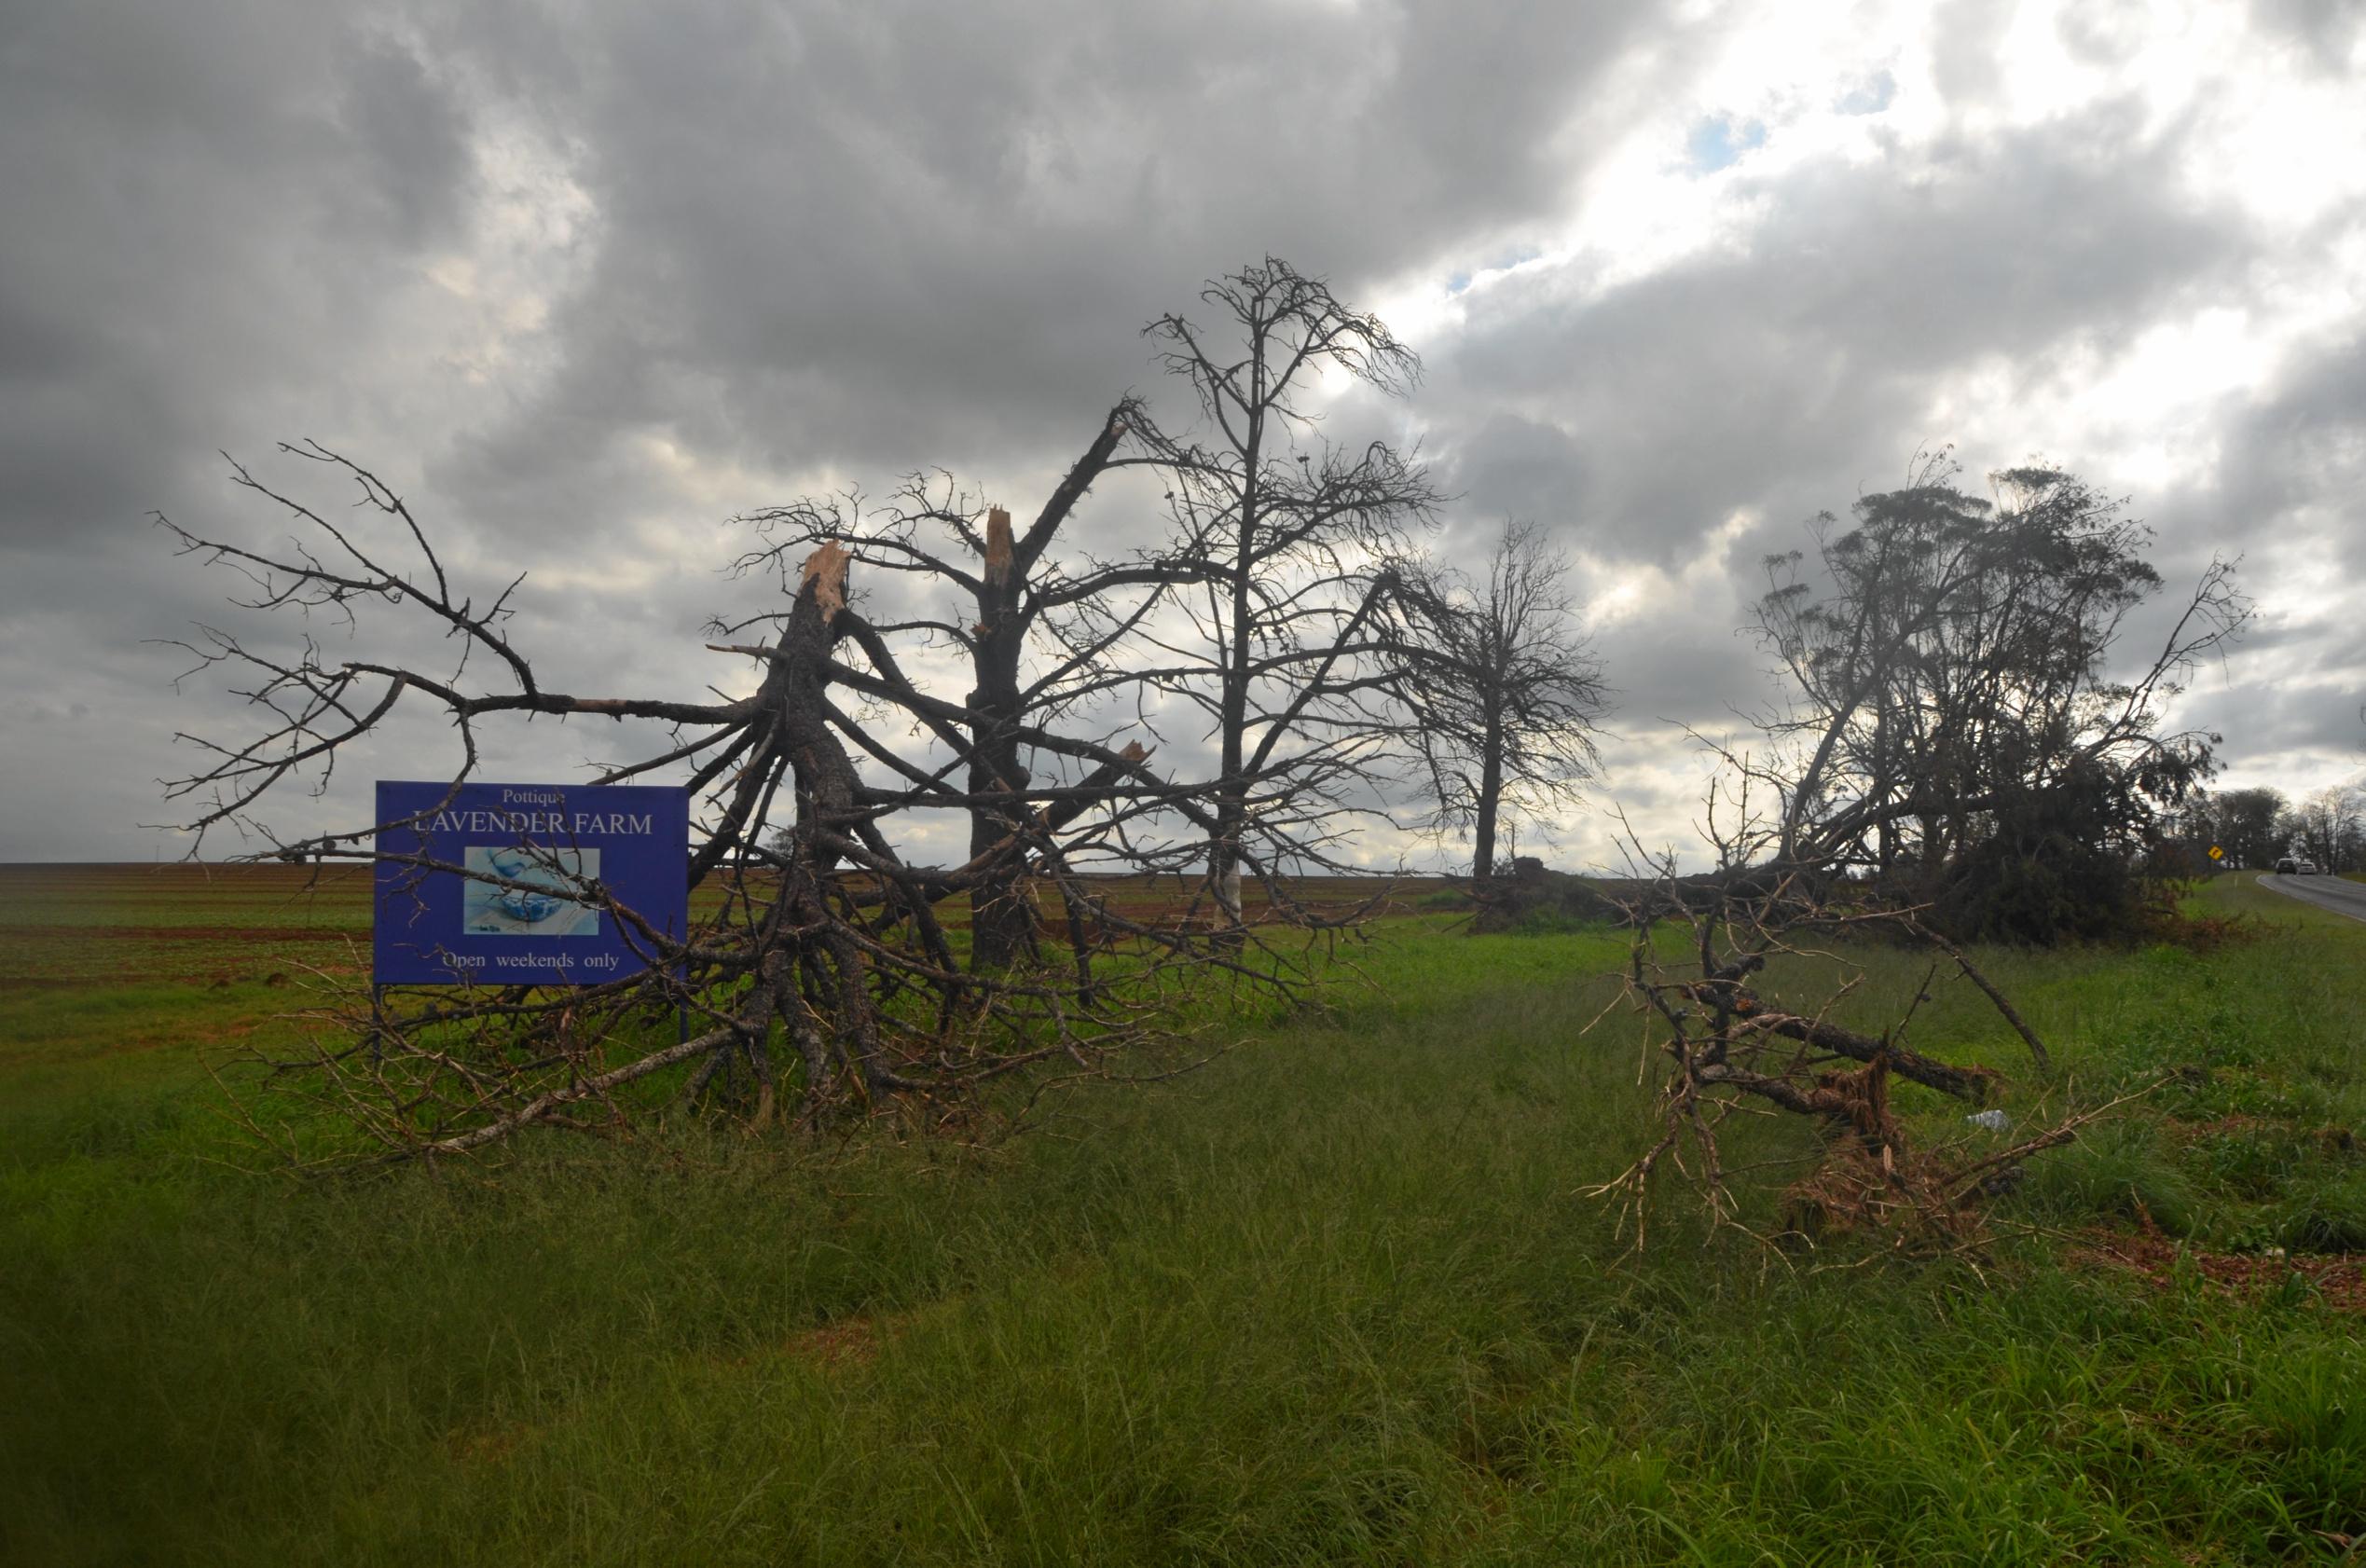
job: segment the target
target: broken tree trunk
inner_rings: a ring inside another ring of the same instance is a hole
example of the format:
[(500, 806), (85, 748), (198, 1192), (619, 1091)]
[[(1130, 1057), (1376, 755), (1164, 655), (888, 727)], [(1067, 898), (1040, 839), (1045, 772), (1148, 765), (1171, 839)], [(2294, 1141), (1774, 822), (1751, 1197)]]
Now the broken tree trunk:
[[(1025, 810), (1019, 799), (1030, 782), (1016, 732), (1023, 706), (1019, 668), (1026, 634), (1019, 599), (1025, 584), (1018, 566), (1010, 514), (997, 506), (989, 512), (985, 550), (976, 596), (979, 618), (972, 629), (976, 685), (969, 695), (972, 752), (969, 780), (972, 799), (970, 846), (973, 860), (1017, 832)], [(1036, 911), (1020, 856), (996, 857), (971, 896), (971, 969), (994, 971), (1036, 956)]]

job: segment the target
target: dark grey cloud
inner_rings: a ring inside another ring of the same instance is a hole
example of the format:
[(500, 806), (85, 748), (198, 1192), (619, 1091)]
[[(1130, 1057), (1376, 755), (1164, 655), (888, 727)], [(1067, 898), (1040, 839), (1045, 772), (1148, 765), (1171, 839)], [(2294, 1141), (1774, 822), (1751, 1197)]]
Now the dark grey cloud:
[(2194, 724), (2225, 736), (2222, 756), (2242, 775), (2255, 775), (2262, 765), (2306, 753), (2334, 760), (2335, 767), (2366, 767), (2366, 719), (2361, 719), (2361, 704), (2366, 704), (2366, 688), (2358, 683), (2360, 667), (2322, 655), (2312, 662), (2316, 673), (2332, 675), (2333, 680), (2297, 683), (2291, 680), (2259, 679), (2216, 690), (2203, 688), (2190, 713)]
[(436, 81), (409, 49), (382, 37), (363, 45), (345, 64), (342, 98), (336, 112), (339, 127), (351, 140), (361, 177), (354, 186), (356, 216), (407, 244), (449, 234), (461, 215), (461, 195), (472, 171), (465, 116), (449, 84)]
[[(0, 22), (0, 856), (142, 855), (173, 729), (219, 729), (228, 714), (143, 639), (225, 614), (222, 583), (173, 561), (144, 521), (153, 507), (209, 530), (269, 542), (283, 530), (229, 487), (216, 448), (270, 460), (270, 442), (314, 434), (377, 466), (447, 543), (448, 565), (486, 589), (532, 569), (520, 638), (545, 650), (554, 681), (585, 690), (693, 690), (750, 673), (696, 644), (708, 614), (757, 608), (761, 591), (715, 571), (738, 547), (725, 515), (820, 482), (878, 488), (933, 464), (1021, 505), (1037, 497), (1129, 388), (1179, 414), (1136, 332), (1147, 318), (1190, 307), (1201, 279), (1269, 252), (1330, 275), (1350, 300), (1434, 296), (1482, 268), (1539, 263), (1465, 290), (1459, 322), (1419, 336), (1428, 383), (1408, 404), (1349, 397), (1340, 433), (1418, 433), (1455, 491), (1454, 522), (1483, 533), (1507, 514), (1548, 522), (1582, 551), (1629, 737), (1610, 776), (1637, 810), (1683, 815), (1701, 768), (1657, 715), (1712, 725), (1764, 689), (1745, 620), (1757, 560), (1907, 464), (1943, 396), (1976, 370), (2037, 406), (2078, 408), (2077, 385), (2158, 322), (2345, 275), (2357, 213), (2333, 213), (2296, 238), (2198, 193), (2185, 165), (2213, 133), (2198, 108), (2163, 118), (2129, 80), (2041, 124), (1988, 130), (2012, 87), (2009, 5), (1951, 0), (1909, 48), (1876, 48), (1809, 95), (1887, 153), (1792, 158), (1783, 102), (1717, 96), (1725, 40), (1750, 8), (1658, 0), (1526, 12), (1427, 1), (483, 7), (21, 7)], [(2356, 313), (2267, 384), (2227, 394), (2202, 443), (2213, 449), (2176, 493), (2139, 494), (2167, 571), (2247, 547), (2272, 571), (2300, 540), (2354, 583), (2366, 530), (2345, 524), (2365, 487)], [(1688, 254), (1644, 268), (1618, 238), (1562, 254), (1574, 212), (1640, 127), (1662, 126), (1670, 177), (1723, 181), (1732, 212)], [(2310, 670), (2236, 663), (2222, 706), (2279, 715), (2259, 744), (2321, 749), (2347, 653), (2318, 610), (2279, 608), (2273, 652)], [(2336, 82), (2358, 67), (2355, 7), (2254, 0), (2262, 71)], [(613, 726), (541, 727), (500, 743), (502, 766), (572, 766), (639, 740)], [(2139, 36), (2109, 14), (2074, 9), (2060, 46), (2084, 70), (2125, 74)], [(1113, 551), (1155, 525), (1146, 498), (1107, 486), (1083, 521)], [(449, 749), (433, 724), (400, 729), (346, 774), (417, 770)], [(1975, 471), (2041, 448), (2084, 473), (2079, 430), (2010, 432), (2004, 451), (1965, 452)], [(312, 470), (267, 460), (258, 468), (328, 505), (338, 497)], [(351, 795), (290, 800), (289, 823), (348, 816)], [(387, 646), (426, 651), (381, 617), (363, 627)]]
[(2353, 323), (2347, 332), (2299, 356), (2261, 399), (2230, 420), (2214, 502), (2222, 526), (2229, 533), (2270, 538), (2313, 528), (2343, 554), (2347, 577), (2366, 575), (2366, 333)]
[(2302, 48), (2314, 66), (2329, 72), (2340, 71), (2353, 58), (2362, 28), (2366, 30), (2366, 16), (2346, 0), (2254, 0), (2250, 9), (2254, 24), (2288, 39)]
[(1095, 415), (1121, 392), (1156, 378), (1134, 330), (1161, 310), (1190, 308), (1202, 278), (1272, 251), (1354, 287), (1519, 223), (1556, 199), (1574, 172), (1549, 140), (1578, 110), (1646, 7), (1611, 4), (1562, 17), (1487, 20), (1448, 4), (1349, 7), (1229, 4), (1165, 7), (805, 7), (787, 15), (717, 5), (599, 14), (553, 33), (550, 67), (530, 96), (558, 125), (600, 127), (578, 175), (599, 205), (604, 239), (592, 282), (562, 309), (567, 363), (547, 392), (456, 453), (450, 482), (474, 489), (560, 461), (582, 464), (614, 428), (661, 424), (697, 447), (785, 469), (833, 464), (873, 474), (939, 462), (967, 471), (1089, 436)]
[(1739, 624), (1745, 614), (1726, 601), (1693, 606), (1680, 601), (1671, 612), (1687, 624), (1676, 636), (1663, 614), (1622, 621), (1596, 630), (1592, 645), (1614, 689), (1612, 724), (1623, 735), (1644, 736), (1664, 723), (1687, 724), (1710, 733), (1733, 728), (1746, 713), (1763, 711), (1776, 694), (1765, 672), (1768, 658), (1759, 641)]
[(178, 635), (193, 615), (215, 611), (146, 520), (153, 507), (202, 510), (225, 498), (217, 446), (254, 446), (256, 433), (345, 424), (392, 366), (354, 362), (417, 241), (448, 226), (465, 172), (456, 111), (378, 40), (317, 7), (198, 7), (98, 5), (11, 11), (0, 53), (0, 663), (16, 699), (0, 715), (10, 799), (28, 803), (0, 836), (0, 857), (146, 855), (152, 842), (135, 825), (169, 818), (153, 780), (172, 769), (169, 736), (190, 714), (171, 698), (172, 655), (143, 640)]
[(2226, 756), (2235, 763), (2303, 751), (2329, 757), (2350, 756), (2366, 745), (2359, 710), (2366, 702), (2366, 638), (2355, 612), (2355, 585), (2366, 579), (2366, 337), (2353, 323), (2341, 333), (2297, 354), (2259, 394), (2229, 409), (2220, 426), (2219, 450), (2204, 482), (2174, 490), (2150, 516), (2159, 524), (2161, 563), (2170, 588), (2131, 626), (2148, 650), (2167, 635), (2183, 589), (2211, 556), (2240, 560), (2237, 581), (2248, 589), (2259, 613), (2229, 656), (2195, 673), (2188, 721), (2227, 736)]
[(0, 255), (0, 382), (8, 396), (0, 453), (8, 486), (0, 535), (11, 548), (82, 550), (141, 537), (144, 512), (187, 493), (218, 446), (247, 441), (249, 421), (266, 409), (335, 415), (358, 368), (346, 356), (420, 241), (448, 227), (467, 165), (457, 109), (392, 43), (355, 33), (320, 7), (251, 5), (226, 8), (98, 5), (18, 9), (0, 60), (0, 139), (10, 150), (0, 173), (0, 200), (10, 216)]

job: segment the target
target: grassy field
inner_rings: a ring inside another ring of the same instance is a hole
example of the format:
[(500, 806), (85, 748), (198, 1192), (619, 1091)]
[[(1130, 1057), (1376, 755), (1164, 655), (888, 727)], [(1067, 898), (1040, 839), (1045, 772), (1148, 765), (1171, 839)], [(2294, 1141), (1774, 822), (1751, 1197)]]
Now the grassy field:
[[(2201, 902), (2265, 923), (2258, 941), (2220, 949), (1985, 956), (2063, 1061), (2049, 1083), (1976, 996), (1944, 990), (1915, 1024), (1921, 1049), (2013, 1073), (2005, 1106), (2024, 1120), (2178, 1068), (2172, 1086), (2043, 1164), (1999, 1212), (2010, 1232), (1980, 1264), (1891, 1265), (1842, 1243), (1778, 1261), (1729, 1233), (1707, 1237), (1672, 1193), (1640, 1259), (1578, 1189), (1620, 1168), (1645, 1133), (1635, 1024), (1616, 1013), (1586, 1036), (1625, 946), (1611, 930), (1471, 939), (1432, 915), (1386, 922), (1326, 1014), (1257, 1027), (1204, 1072), (1157, 1088), (1081, 1093), (1039, 1133), (991, 1150), (858, 1137), (824, 1146), (678, 1126), (616, 1144), (551, 1135), (488, 1166), (303, 1184), (243, 1174), (204, 1055), (277, 1037), (308, 973), (358, 965), (367, 914), (353, 887), (304, 898), (281, 873), (196, 881), (122, 867), (0, 871), (0, 1560), (9, 1562), (1341, 1563), (2332, 1561), (2366, 1526), (2366, 929), (2222, 877)], [(1877, 1022), (1921, 980), (1921, 965), (1871, 954), (1854, 1011)], [(1766, 1122), (1752, 1140), (1769, 1194), (1812, 1154), (1800, 1129)], [(1960, 1108), (1901, 1097), (1920, 1138), (1960, 1135)]]

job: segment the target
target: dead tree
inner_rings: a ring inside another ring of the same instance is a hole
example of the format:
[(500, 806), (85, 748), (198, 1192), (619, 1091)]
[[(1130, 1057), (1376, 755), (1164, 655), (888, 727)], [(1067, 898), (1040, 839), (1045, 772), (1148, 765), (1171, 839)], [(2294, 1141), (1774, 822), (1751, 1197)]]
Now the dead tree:
[[(1167, 990), (1176, 978), (1213, 966), (1270, 985), (1275, 967), (1207, 953), (1171, 924), (1126, 908), (1108, 881), (1074, 873), (1079, 860), (1123, 864), (1130, 827), (1176, 814), (1209, 830), (1204, 780), (1162, 781), (1138, 744), (1116, 746), (1020, 720), (997, 732), (1067, 770), (1067, 782), (1044, 787), (1011, 777), (979, 754), (971, 708), (928, 693), (907, 677), (887, 634), (849, 603), (850, 552), (825, 540), (781, 577), (786, 607), (736, 621), (764, 635), (714, 648), (753, 671), (750, 689), (701, 702), (554, 691), (510, 633), (522, 577), (485, 598), (456, 582), (406, 502), (376, 475), (337, 453), (311, 445), (282, 448), (356, 487), (356, 513), (337, 521), (235, 467), (237, 482), (281, 510), (298, 536), (277, 554), (193, 533), (159, 517), (187, 553), (241, 574), (246, 610), (311, 617), (392, 614), (444, 634), (460, 652), (435, 671), (398, 657), (332, 659), (309, 637), (284, 653), (213, 628), (185, 643), (201, 669), (230, 679), (262, 722), (245, 738), (197, 744), (202, 765), (168, 786), (199, 836), (230, 824), (261, 836), (266, 855), (372, 863), (378, 823), (282, 841), (256, 816), (273, 790), (323, 779), (354, 744), (418, 708), (456, 733), (455, 785), (478, 773), (484, 726), (516, 719), (653, 721), (670, 731), (649, 753), (605, 768), (593, 783), (680, 776), (698, 812), (683, 875), (703, 896), (687, 937), (668, 938), (594, 883), (571, 890), (636, 935), (650, 962), (639, 975), (564, 991), (461, 985), (350, 997), (324, 1015), (337, 1028), (304, 1064), (323, 1093), (388, 1156), (463, 1152), (530, 1125), (620, 1121), (636, 1103), (628, 1086), (681, 1067), (681, 1098), (729, 1093), (761, 1124), (786, 1089), (807, 1124), (900, 1104), (942, 1115), (980, 1083), (1043, 1063), (1083, 1074), (1162, 1034)], [(1069, 963), (1056, 970), (984, 975), (964, 971), (939, 907), (1030, 876), (1050, 884), (1069, 915)], [(896, 843), (897, 827), (922, 809), (991, 810), (1004, 830), (956, 866), (915, 864)], [(421, 860), (397, 868), (405, 874), (482, 874)], [(780, 813), (791, 825), (769, 845), (763, 831)]]
[(1428, 566), (1408, 575), (1402, 689), (1411, 711), (1408, 733), (1434, 803), (1433, 824), (1441, 829), (1468, 826), (1474, 836), (1473, 881), (1482, 899), (1494, 873), (1498, 825), (1507, 808), (1531, 816), (1569, 805), (1600, 763), (1593, 738), (1608, 700), (1600, 667), (1589, 653), (1565, 588), (1567, 563), (1532, 523), (1509, 522), (1478, 581), (1451, 567)]
[[(765, 543), (740, 559), (739, 570), (788, 573), (818, 543), (839, 543), (865, 569), (919, 578), (924, 587), (949, 587), (962, 598), (956, 612), (927, 611), (877, 626), (882, 638), (915, 634), (960, 648), (970, 662), (973, 684), (964, 699), (970, 854), (977, 858), (1019, 831), (1039, 762), (1024, 733), (1125, 687), (1135, 677), (1112, 656), (1177, 584), (1189, 582), (1198, 569), (1189, 561), (1146, 554), (1111, 563), (1057, 548), (1062, 530), (1096, 480), (1116, 469), (1154, 460), (1127, 454), (1129, 435), (1156, 436), (1147, 410), (1130, 396), (1110, 408), (1100, 429), (1023, 531), (1007, 510), (975, 504), (944, 477), (911, 476), (884, 510), (866, 517), (859, 494), (809, 498), (747, 516)], [(971, 900), (971, 967), (984, 973), (1036, 955), (1038, 909), (1018, 857), (991, 858)]]
[(1245, 867), (1279, 895), (1273, 873), (1283, 864), (1327, 866), (1399, 730), (1393, 640), (1382, 631), (1402, 585), (1394, 566), (1412, 530), (1430, 522), (1439, 498), (1420, 466), (1382, 442), (1346, 452), (1322, 438), (1312, 401), (1314, 378), (1331, 370), (1383, 393), (1400, 393), (1419, 378), (1420, 359), (1377, 319), (1342, 305), (1325, 282), (1272, 257), (1209, 282), (1200, 296), (1218, 318), (1213, 330), (1169, 313), (1144, 329), (1161, 346), (1164, 368), (1191, 386), (1203, 422), (1195, 438), (1160, 440), (1175, 535), (1167, 555), (1197, 567), (1179, 626), (1144, 628), (1157, 654), (1150, 679), (1176, 704), (1201, 716), (1217, 754), (1206, 883), (1219, 925), (1240, 926)]

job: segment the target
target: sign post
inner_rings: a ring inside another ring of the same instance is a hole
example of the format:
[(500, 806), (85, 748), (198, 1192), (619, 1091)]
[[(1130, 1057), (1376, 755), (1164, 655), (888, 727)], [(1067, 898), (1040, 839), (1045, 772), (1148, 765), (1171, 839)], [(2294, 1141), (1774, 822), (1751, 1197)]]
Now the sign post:
[(380, 781), (377, 788), (378, 832), (373, 928), (373, 981), (377, 984), (595, 985), (639, 973), (658, 960), (647, 935), (609, 905), (624, 908), (655, 934), (679, 942), (687, 933), (688, 800), (681, 789), (662, 787)]

